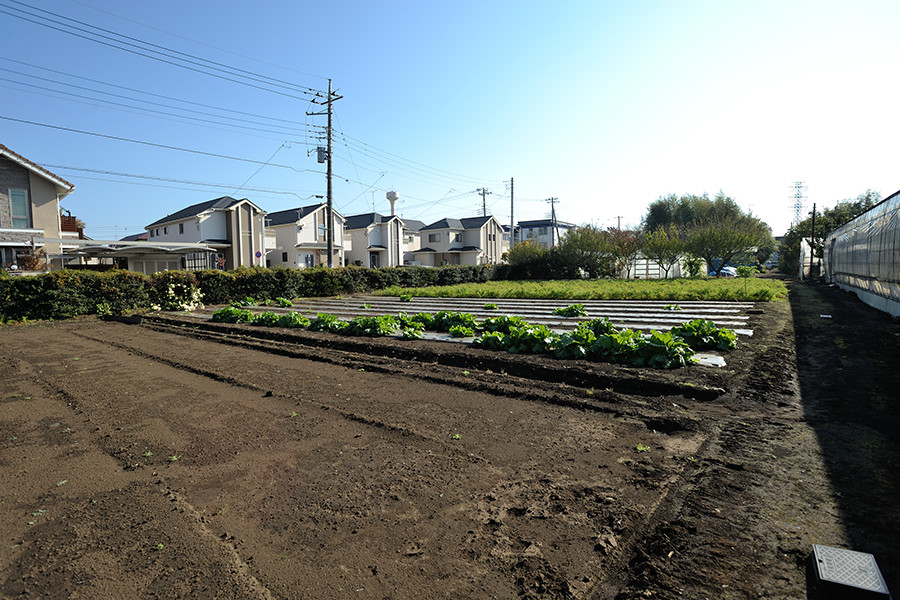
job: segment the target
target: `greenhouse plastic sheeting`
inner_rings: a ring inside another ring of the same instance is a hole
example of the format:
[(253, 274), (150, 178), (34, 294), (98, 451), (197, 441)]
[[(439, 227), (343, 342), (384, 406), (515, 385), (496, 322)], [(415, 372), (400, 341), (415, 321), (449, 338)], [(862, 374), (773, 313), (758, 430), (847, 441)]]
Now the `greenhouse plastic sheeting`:
[(827, 279), (847, 289), (858, 292), (863, 300), (893, 314), (900, 314), (900, 192), (898, 192), (826, 236), (824, 250), (824, 268)]

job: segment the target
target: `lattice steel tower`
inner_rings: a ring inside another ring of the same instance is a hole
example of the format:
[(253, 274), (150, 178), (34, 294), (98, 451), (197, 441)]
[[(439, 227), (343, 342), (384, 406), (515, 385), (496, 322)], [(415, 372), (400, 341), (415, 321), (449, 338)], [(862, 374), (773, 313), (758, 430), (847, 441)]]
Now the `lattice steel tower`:
[(792, 226), (796, 226), (800, 223), (803, 212), (804, 200), (808, 197), (803, 193), (807, 190), (807, 186), (801, 181), (796, 181), (792, 183), (791, 188), (793, 191), (791, 198), (793, 202), (793, 215)]

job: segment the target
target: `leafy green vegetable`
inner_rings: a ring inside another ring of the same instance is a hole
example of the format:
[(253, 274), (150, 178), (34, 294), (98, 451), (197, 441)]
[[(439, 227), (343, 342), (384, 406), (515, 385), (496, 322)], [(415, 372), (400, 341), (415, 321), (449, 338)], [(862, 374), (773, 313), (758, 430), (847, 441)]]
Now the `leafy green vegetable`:
[(722, 328), (717, 328), (711, 320), (697, 319), (673, 327), (670, 331), (673, 335), (680, 337), (691, 347), (696, 350), (717, 348), (718, 349), (728, 349), (735, 348), (737, 344), (737, 336), (733, 330)]

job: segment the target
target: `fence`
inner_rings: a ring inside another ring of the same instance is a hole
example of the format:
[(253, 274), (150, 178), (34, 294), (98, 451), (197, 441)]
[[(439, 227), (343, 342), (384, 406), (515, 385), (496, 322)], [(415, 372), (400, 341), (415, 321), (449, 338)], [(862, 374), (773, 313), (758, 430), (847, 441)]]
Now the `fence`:
[(889, 313), (894, 316), (900, 316), (900, 191), (888, 197), (874, 207), (826, 236), (824, 248), (824, 270), (827, 280), (837, 284), (843, 289), (856, 292), (860, 299), (878, 309)]

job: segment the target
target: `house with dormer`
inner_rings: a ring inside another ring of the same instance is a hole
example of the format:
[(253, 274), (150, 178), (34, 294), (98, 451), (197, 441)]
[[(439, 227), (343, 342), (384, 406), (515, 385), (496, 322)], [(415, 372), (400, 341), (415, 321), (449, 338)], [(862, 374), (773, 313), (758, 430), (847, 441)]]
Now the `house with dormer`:
[[(307, 206), (269, 213), (266, 218), (266, 229), (267, 245), (269, 249), (266, 265), (271, 267), (304, 268), (328, 265), (328, 250), (327, 235), (328, 219), (326, 202)], [(344, 265), (347, 248), (345, 240), (345, 218), (336, 211), (332, 210), (333, 218), (331, 226), (333, 231), (332, 252), (332, 265), (337, 266)]]
[(492, 215), (459, 219), (445, 218), (425, 226), (419, 230), (421, 247), (413, 253), (417, 263), (426, 266), (496, 264), (501, 262), (503, 230), (502, 224)]
[(74, 233), (70, 231), (69, 221), (76, 222), (74, 217), (62, 215), (60, 209), (60, 201), (75, 190), (74, 185), (0, 144), (0, 265), (7, 268), (20, 264), (27, 255), (40, 256), (43, 249), (43, 265), (34, 265), (40, 268), (64, 266), (62, 253), (66, 246), (64, 242), (43, 242), (42, 239), (61, 240), (67, 237), (79, 238), (78, 227), (74, 226)]

